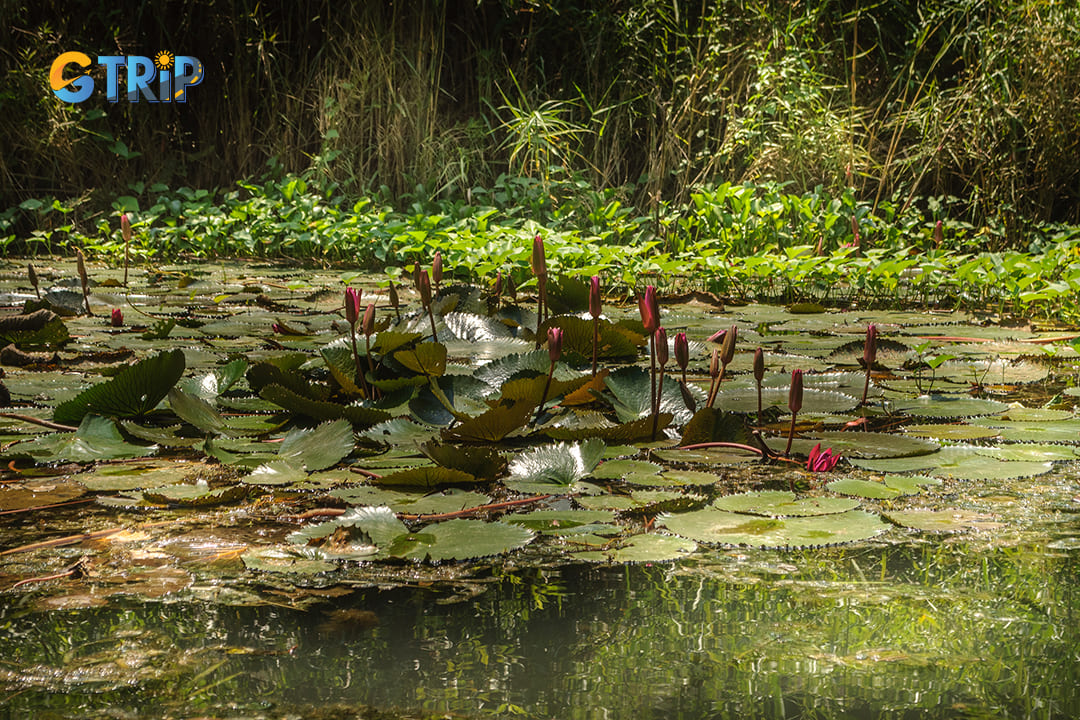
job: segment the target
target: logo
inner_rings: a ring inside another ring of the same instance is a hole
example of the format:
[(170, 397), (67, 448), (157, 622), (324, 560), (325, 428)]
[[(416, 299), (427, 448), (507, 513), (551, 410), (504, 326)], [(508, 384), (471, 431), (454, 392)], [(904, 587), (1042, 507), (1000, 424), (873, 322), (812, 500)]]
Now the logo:
[(106, 99), (113, 103), (119, 102), (122, 82), (128, 102), (136, 103), (143, 99), (152, 103), (187, 103), (187, 89), (202, 83), (205, 68), (196, 57), (176, 55), (168, 51), (158, 52), (153, 59), (143, 56), (98, 56), (95, 62), (83, 52), (69, 51), (61, 54), (52, 63), (49, 76), (50, 87), (56, 96), (64, 102), (77, 103), (87, 100), (94, 93), (95, 83), (89, 72), (93, 64), (104, 67)]

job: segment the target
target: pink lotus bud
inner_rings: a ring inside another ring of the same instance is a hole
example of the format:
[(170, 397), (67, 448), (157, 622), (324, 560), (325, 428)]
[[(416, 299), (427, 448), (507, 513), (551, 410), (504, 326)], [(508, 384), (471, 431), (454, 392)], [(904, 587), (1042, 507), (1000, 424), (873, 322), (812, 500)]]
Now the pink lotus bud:
[(394, 282), (391, 280), (389, 283), (388, 290), (389, 300), (392, 307), (396, 310), (398, 309), (400, 303), (399, 298)]
[(119, 308), (113, 308), (111, 312), (111, 327), (122, 327), (124, 324), (124, 320), (122, 310)]
[(432, 294), (430, 278), (428, 270), (424, 270), (419, 273), (418, 289), (421, 297), (422, 304), (425, 309), (430, 307), (432, 299)]
[(734, 355), (737, 339), (737, 326), (733, 325), (724, 337), (721, 347), (721, 361), (723, 365), (727, 365), (731, 363)]
[(531, 266), (534, 274), (541, 282), (547, 279), (547, 274), (544, 241), (538, 233), (534, 238), (532, 251)]
[(939, 247), (944, 243), (943, 222), (939, 219), (935, 224), (933, 237), (934, 237), (935, 246)]
[(789, 409), (793, 414), (797, 414), (801, 410), (803, 402), (803, 372), (800, 368), (792, 371), (788, 405)]
[(360, 312), (362, 291), (358, 291), (348, 286), (345, 291), (344, 302), (346, 319), (354, 329), (360, 316)]
[(495, 298), (501, 298), (503, 289), (503, 276), (501, 270), (497, 274), (494, 290), (494, 294)]
[(708, 337), (706, 341), (711, 343), (722, 344), (726, 335), (728, 331), (726, 329), (722, 329), (717, 331)]
[(437, 250), (434, 256), (432, 268), (432, 280), (436, 293), (441, 285), (443, 273), (443, 263), (441, 253), (442, 252)]
[(561, 356), (563, 335), (563, 329), (556, 327), (550, 327), (547, 332), (549, 357), (552, 364), (557, 363)]
[(765, 376), (764, 352), (759, 346), (755, 351), (753, 363), (753, 373), (756, 381), (759, 385)]
[(864, 353), (863, 358), (865, 367), (869, 370), (873, 365), (876, 360), (877, 344), (877, 332), (876, 325), (870, 324), (867, 329), (866, 336), (864, 343)]
[(271, 328), (272, 332), (276, 334), (285, 334), (285, 330), (279, 323), (275, 322), (276, 323), (272, 323)]
[(594, 319), (600, 318), (601, 313), (601, 293), (600, 280), (599, 276), (592, 276), (590, 282), (589, 307), (589, 312)]
[(655, 287), (650, 285), (646, 289), (644, 295), (638, 298), (639, 310), (646, 334), (652, 335), (659, 327), (659, 309), (656, 294)]
[(658, 364), (662, 367), (666, 365), (669, 359), (669, 350), (665, 328), (661, 327), (655, 331), (654, 338), (654, 344), (656, 352)]
[(714, 348), (712, 354), (710, 363), (709, 374), (715, 380), (719, 375), (721, 370), (719, 356), (719, 348)]
[(125, 243), (130, 243), (132, 236), (132, 231), (129, 216), (127, 213), (123, 213), (120, 218), (123, 240), (124, 238)]
[(362, 323), (362, 331), (365, 336), (369, 336), (373, 334), (374, 330), (375, 306), (374, 304), (368, 304), (365, 310)]
[(685, 332), (680, 332), (675, 336), (674, 343), (674, 350), (676, 361), (681, 370), (686, 371), (689, 361), (689, 349), (688, 340)]
[(852, 245), (856, 248), (860, 248), (861, 244), (860, 227), (857, 219), (853, 214), (851, 220), (853, 239)]

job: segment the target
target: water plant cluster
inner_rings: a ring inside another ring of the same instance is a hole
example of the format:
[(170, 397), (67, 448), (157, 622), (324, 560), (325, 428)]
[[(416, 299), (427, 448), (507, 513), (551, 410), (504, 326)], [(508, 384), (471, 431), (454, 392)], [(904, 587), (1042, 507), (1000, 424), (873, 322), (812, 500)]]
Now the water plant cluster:
[[(396, 279), (410, 262), (425, 262), (438, 251), (445, 260), (448, 274), (460, 281), (489, 281), (500, 272), (517, 287), (531, 290), (536, 282), (529, 271), (531, 237), (543, 234), (553, 272), (569, 277), (602, 276), (607, 287), (640, 292), (651, 283), (667, 293), (698, 289), (743, 302), (816, 302), (834, 306), (904, 307), (912, 304), (1068, 320), (1077, 318), (1075, 298), (1080, 287), (1080, 234), (1070, 226), (1040, 225), (1027, 228), (1028, 246), (1022, 251), (1004, 249), (1005, 225), (996, 222), (979, 228), (950, 218), (949, 203), (942, 198), (911, 206), (858, 202), (851, 188), (835, 196), (820, 188), (798, 195), (779, 183), (723, 185), (695, 190), (689, 201), (654, 215), (623, 205), (612, 191), (592, 191), (579, 182), (553, 186), (527, 179), (504, 178), (489, 192), (476, 187), (472, 203), (417, 199), (399, 211), (387, 196), (353, 198), (300, 176), (241, 183), (236, 190), (221, 193), (138, 183), (112, 203), (116, 214), (100, 216), (55, 199), (30, 200), (0, 218), (0, 241), (6, 253), (49, 254), (80, 248), (89, 255), (118, 262), (157, 263), (179, 258), (256, 257), (305, 259), (386, 271)], [(118, 233), (119, 215), (131, 218), (130, 235)], [(23, 220), (31, 215), (37, 229), (22, 234)]]
[[(1073, 411), (1070, 337), (997, 326), (959, 325), (964, 315), (896, 311), (836, 312), (751, 305), (723, 308), (707, 295), (664, 296), (648, 286), (630, 312), (605, 293), (599, 276), (585, 282), (553, 272), (550, 248), (537, 236), (527, 245), (538, 293), (520, 294), (500, 275), (488, 287), (452, 283), (441, 254), (428, 266), (414, 265), (400, 285), (354, 284), (355, 276), (314, 278), (288, 270), (206, 266), (139, 274), (124, 288), (121, 271), (77, 266), (72, 287), (47, 286), (66, 271), (42, 266), (4, 281), (26, 304), (3, 328), (10, 412), (4, 413), (6, 474), (0, 500), (5, 513), (74, 519), (92, 503), (91, 527), (60, 536), (37, 526), (5, 553), (7, 573), (31, 590), (53, 575), (110, 578), (117, 566), (196, 527), (215, 526), (234, 556), (226, 572), (369, 580), (412, 567), (514, 554), (518, 562), (672, 560), (711, 546), (811, 547), (921, 532), (956, 532), (993, 525), (996, 518), (953, 504), (964, 483), (1039, 476), (1076, 459), (1080, 423)], [(51, 549), (132, 531), (143, 533), (132, 544), (72, 569)], [(147, 572), (167, 574), (169, 591), (181, 591), (210, 569), (165, 552)]]

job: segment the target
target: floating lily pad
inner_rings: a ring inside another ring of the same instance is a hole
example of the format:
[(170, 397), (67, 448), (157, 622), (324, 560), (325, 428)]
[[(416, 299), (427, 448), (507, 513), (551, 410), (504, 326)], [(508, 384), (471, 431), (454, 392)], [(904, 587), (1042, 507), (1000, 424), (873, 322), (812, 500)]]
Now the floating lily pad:
[(1001, 417), (1006, 420), (1017, 422), (1045, 422), (1066, 420), (1073, 417), (1074, 413), (1068, 410), (1045, 408), (1030, 408), (1019, 406), (1011, 406)]
[(972, 529), (994, 529), (1002, 526), (990, 516), (973, 512), (958, 510), (921, 510), (891, 511), (884, 514), (887, 519), (899, 525), (917, 530), (937, 532), (957, 532)]
[(868, 499), (889, 499), (897, 497), (902, 494), (900, 490), (890, 487), (884, 483), (854, 478), (840, 478), (827, 484), (828, 490), (839, 494)]
[(112, 379), (89, 388), (74, 398), (57, 406), (53, 416), (56, 422), (72, 425), (80, 422), (89, 414), (121, 418), (142, 416), (157, 406), (183, 374), (186, 365), (183, 350), (172, 350), (144, 359), (123, 370)]
[[(806, 455), (814, 445), (820, 444), (822, 449), (831, 448), (836, 453), (842, 453), (845, 457), (878, 458), (904, 457), (929, 454), (939, 449), (939, 445), (930, 441), (901, 435), (871, 432), (853, 432), (825, 431), (810, 434), (793, 444), (793, 451)], [(783, 452), (787, 442), (786, 438), (770, 438), (768, 445), (776, 452)]]
[(897, 490), (902, 494), (917, 494), (926, 491), (927, 487), (937, 486), (942, 484), (942, 479), (926, 476), (887, 475), (884, 481), (886, 486)]
[(90, 462), (141, 457), (152, 454), (157, 450), (156, 446), (143, 446), (126, 443), (112, 420), (95, 415), (86, 415), (75, 432), (58, 432), (49, 434), (33, 440), (19, 443), (7, 449), (3, 454), (9, 457), (27, 455), (42, 463), (65, 461), (76, 462)]
[(998, 415), (1009, 409), (1008, 405), (998, 401), (958, 395), (926, 395), (918, 398), (897, 403), (895, 408), (897, 412), (919, 417), (954, 418), (974, 417), (985, 415)]
[(995, 429), (958, 423), (956, 424), (926, 424), (910, 425), (904, 428), (905, 433), (914, 437), (936, 440), (961, 441), (975, 440), (996, 437), (998, 433)]
[(342, 419), (321, 424), (312, 430), (297, 429), (287, 434), (280, 444), (279, 455), (281, 459), (297, 466), (301, 466), (309, 472), (313, 472), (331, 467), (346, 457), (353, 449), (355, 445), (350, 423)]
[(578, 444), (561, 443), (538, 447), (521, 453), (510, 462), (509, 467), (510, 477), (504, 482), (509, 488), (532, 493), (538, 488), (542, 492), (558, 491), (560, 487), (565, 489), (573, 483), (589, 476), (600, 461), (605, 447), (602, 441), (591, 439)]
[(697, 544), (690, 540), (670, 535), (655, 533), (632, 536), (626, 543), (608, 550), (580, 552), (573, 555), (575, 559), (596, 562), (632, 563), (639, 562), (662, 562), (680, 559), (697, 550)]
[(797, 499), (794, 493), (786, 491), (754, 491), (719, 497), (711, 503), (714, 508), (731, 512), (747, 513), (777, 517), (786, 516), (811, 516), (841, 513), (858, 507), (859, 502), (853, 499), (830, 497), (809, 497)]
[(1006, 446), (987, 448), (976, 448), (977, 453), (1003, 460), (1014, 461), (1043, 462), (1065, 461), (1078, 459), (1077, 448), (1073, 446), (1046, 444), (1015, 444)]
[(659, 465), (647, 461), (633, 460), (615, 460), (602, 462), (592, 473), (593, 478), (604, 479), (621, 479), (631, 474), (640, 475), (652, 475), (660, 473), (663, 468)]
[[(419, 533), (414, 535), (415, 541), (409, 542), (406, 551), (392, 551), (396, 557), (437, 562), (449, 560), (467, 560), (498, 555), (523, 547), (533, 540), (536, 534), (527, 528), (504, 523), (465, 519), (455, 519), (427, 526)], [(401, 543), (402, 538), (398, 537), (394, 543)], [(402, 543), (401, 548), (407, 547)]]
[(1029, 422), (1015, 422), (1003, 420), (999, 417), (976, 418), (973, 423), (982, 426), (994, 428), (1002, 440), (1013, 442), (1042, 442), (1065, 443), (1080, 443), (1080, 419), (1071, 419), (1055, 421)]
[(780, 518), (759, 517), (709, 508), (697, 511), (662, 516), (660, 523), (670, 531), (686, 538), (707, 544), (744, 545), (759, 547), (799, 547), (828, 545), (866, 540), (886, 531), (888, 527), (877, 515), (858, 510), (812, 517)]
[(293, 573), (303, 575), (311, 575), (330, 571), (335, 569), (335, 565), (325, 560), (308, 556), (291, 548), (275, 546), (271, 547), (250, 549), (241, 555), (244, 565), (250, 570), (279, 573)]
[(517, 513), (503, 518), (501, 522), (518, 525), (547, 534), (562, 534), (570, 530), (584, 526), (589, 526), (599, 523), (609, 523), (614, 521), (614, 513), (604, 510), (537, 510), (526, 513)]

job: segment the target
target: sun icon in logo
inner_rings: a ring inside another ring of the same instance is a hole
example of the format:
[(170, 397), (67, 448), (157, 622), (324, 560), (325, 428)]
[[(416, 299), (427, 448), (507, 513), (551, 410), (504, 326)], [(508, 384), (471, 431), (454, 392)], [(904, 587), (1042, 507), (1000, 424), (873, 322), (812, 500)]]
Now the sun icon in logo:
[(155, 65), (161, 70), (166, 70), (172, 67), (174, 60), (173, 54), (164, 50), (157, 53), (154, 58)]

